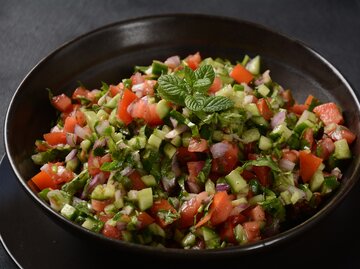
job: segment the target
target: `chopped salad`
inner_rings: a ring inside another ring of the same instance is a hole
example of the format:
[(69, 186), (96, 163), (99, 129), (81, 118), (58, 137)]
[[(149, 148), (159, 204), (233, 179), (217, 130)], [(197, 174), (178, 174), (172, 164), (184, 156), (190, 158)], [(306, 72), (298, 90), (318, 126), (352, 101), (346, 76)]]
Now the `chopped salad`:
[(163, 61), (155, 60), (148, 66), (136, 66), (132, 76), (115, 85), (102, 84), (101, 88), (90, 90), (81, 84), (70, 96), (63, 94), (54, 96), (49, 92), (51, 102), (60, 114), (57, 122), (43, 138), (35, 142), (36, 151), (32, 157), (33, 162), (41, 168), (28, 182), (49, 205), (67, 219), (85, 228), (110, 238), (147, 245), (191, 249), (213, 249), (256, 242), (279, 233), (315, 213), (322, 201), (339, 187), (345, 163), (352, 157), (349, 145), (357, 138), (344, 124), (344, 119), (340, 108), (333, 102), (324, 103), (310, 94), (303, 104), (295, 102), (290, 91), (272, 80), (269, 70), (261, 70), (261, 56), (250, 57), (246, 54), (242, 61), (233, 63), (225, 59), (203, 58), (199, 52), (182, 59), (174, 55)]

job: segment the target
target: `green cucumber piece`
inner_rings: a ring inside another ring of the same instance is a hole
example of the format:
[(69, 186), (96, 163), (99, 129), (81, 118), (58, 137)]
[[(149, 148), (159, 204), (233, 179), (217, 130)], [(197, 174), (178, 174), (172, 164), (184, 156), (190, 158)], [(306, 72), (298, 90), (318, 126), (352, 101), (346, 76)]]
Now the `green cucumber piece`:
[(261, 135), (260, 134), (259, 130), (256, 128), (252, 128), (254, 129), (245, 130), (247, 131), (243, 132), (242, 137), (241, 136), (243, 143), (247, 144), (252, 142), (257, 141), (259, 140)]
[(350, 159), (352, 156), (349, 146), (346, 139), (340, 139), (342, 140), (335, 141), (334, 144), (335, 146), (334, 157), (339, 160), (348, 159)]
[(259, 142), (259, 147), (260, 149), (265, 151), (271, 149), (273, 144), (272, 140), (269, 138), (265, 136), (261, 136)]
[(137, 192), (138, 205), (140, 210), (143, 211), (144, 211), (150, 208), (153, 204), (153, 197), (152, 188), (146, 188)]
[(156, 111), (157, 113), (160, 118), (161, 119), (165, 118), (169, 113), (170, 112), (170, 108), (168, 102), (165, 100), (163, 99), (159, 101), (156, 106)]
[(234, 193), (238, 193), (242, 190), (246, 188), (248, 185), (244, 178), (241, 176), (239, 172), (235, 169), (226, 176), (225, 177), (226, 182), (230, 185), (231, 188)]

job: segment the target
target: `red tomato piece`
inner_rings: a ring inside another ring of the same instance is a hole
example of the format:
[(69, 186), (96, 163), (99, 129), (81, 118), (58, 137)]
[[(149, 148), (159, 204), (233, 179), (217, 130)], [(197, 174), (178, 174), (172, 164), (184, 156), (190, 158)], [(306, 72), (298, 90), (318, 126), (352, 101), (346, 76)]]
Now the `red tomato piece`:
[(238, 158), (239, 150), (238, 146), (227, 141), (223, 141), (222, 143), (227, 143), (229, 146), (223, 157), (219, 158), (213, 159), (212, 164), (212, 172), (219, 174), (227, 174), (229, 173), (237, 166), (238, 162)]
[(127, 89), (124, 92), (123, 97), (119, 100), (118, 107), (118, 116), (120, 120), (121, 120), (127, 125), (132, 122), (132, 116), (128, 113), (127, 109), (130, 104), (135, 100), (138, 98), (134, 93)]
[(72, 95), (72, 99), (77, 99), (82, 97), (83, 98), (87, 98), (89, 93), (89, 92), (90, 91), (85, 88), (81, 86), (77, 88), (76, 88)]
[(98, 212), (103, 212), (105, 207), (113, 202), (113, 200), (112, 199), (104, 200), (99, 200), (91, 199), (91, 204), (93, 209)]
[(201, 56), (199, 52), (196, 53), (192, 55), (189, 55), (185, 60), (185, 61), (192, 70), (196, 70), (198, 67), (202, 59), (201, 60)]
[(260, 223), (257, 221), (251, 221), (243, 223), (243, 227), (246, 233), (248, 241), (251, 242), (256, 241), (260, 239)]
[(220, 191), (222, 192), (218, 192), (214, 195), (212, 204), (210, 205), (211, 217), (211, 224), (215, 226), (225, 221), (229, 217), (233, 207), (231, 203), (229, 195), (224, 191)]
[(190, 152), (203, 152), (207, 150), (208, 149), (208, 145), (206, 140), (205, 139), (201, 139), (191, 138), (189, 143), (188, 150)]
[(293, 106), (289, 108), (290, 111), (298, 115), (301, 115), (304, 111), (308, 109), (308, 106), (303, 104), (294, 104)]
[(152, 215), (155, 219), (157, 223), (158, 224), (163, 228), (164, 228), (169, 225), (165, 220), (159, 217), (158, 212), (161, 211), (169, 211), (172, 213), (176, 214), (177, 212), (175, 208), (165, 199), (161, 199), (154, 202), (150, 210), (150, 211)]
[(138, 220), (140, 224), (140, 229), (142, 229), (155, 222), (155, 219), (148, 214), (149, 213), (144, 212), (140, 212), (138, 216), (137, 217)]
[(232, 77), (236, 82), (241, 83), (243, 82), (247, 84), (252, 81), (254, 77), (251, 72), (248, 71), (245, 67), (240, 64), (237, 64), (230, 73), (230, 77)]
[(329, 138), (325, 138), (319, 141), (318, 142), (316, 146), (316, 152), (317, 156), (324, 160), (327, 160), (334, 151), (335, 150), (335, 146), (333, 141)]
[(59, 188), (58, 186), (48, 173), (47, 173), (44, 171), (40, 171), (40, 172), (31, 178), (31, 181), (41, 190), (48, 188), (54, 189), (58, 189)]
[(135, 170), (134, 172), (133, 172), (129, 175), (128, 176), (130, 179), (132, 183), (132, 189), (137, 190), (141, 190), (147, 187), (143, 181), (141, 180), (141, 176), (139, 172)]
[(77, 119), (74, 117), (68, 117), (65, 119), (64, 128), (64, 132), (73, 133), (74, 133), (75, 126), (77, 123)]
[(54, 107), (58, 110), (62, 112), (68, 112), (72, 110), (72, 103), (70, 98), (64, 94), (59, 94), (61, 95), (54, 96), (52, 97), (51, 102)]
[(45, 140), (48, 144), (53, 146), (56, 145), (61, 144), (65, 144), (67, 143), (66, 138), (66, 133), (62, 132), (51, 132), (53, 133), (48, 133), (43, 135), (43, 136)]
[(121, 237), (121, 233), (117, 228), (116, 226), (113, 226), (107, 223), (106, 222), (102, 230), (102, 234), (107, 237), (109, 238), (120, 239)]
[(340, 124), (344, 124), (344, 120), (342, 115), (338, 107), (335, 103), (329, 102), (331, 103), (327, 103), (314, 107), (313, 112), (323, 121), (325, 125), (328, 125), (332, 123)]
[(209, 89), (208, 92), (214, 94), (222, 88), (222, 81), (220, 77), (215, 77), (213, 83)]
[(309, 152), (305, 151), (300, 151), (299, 155), (300, 165), (300, 175), (303, 181), (304, 182), (308, 182), (316, 171), (322, 162), (323, 160), (320, 158)]
[(263, 116), (265, 120), (270, 120), (272, 118), (273, 114), (273, 113), (268, 104), (266, 99), (264, 98), (260, 98), (256, 104), (259, 111), (262, 116)]

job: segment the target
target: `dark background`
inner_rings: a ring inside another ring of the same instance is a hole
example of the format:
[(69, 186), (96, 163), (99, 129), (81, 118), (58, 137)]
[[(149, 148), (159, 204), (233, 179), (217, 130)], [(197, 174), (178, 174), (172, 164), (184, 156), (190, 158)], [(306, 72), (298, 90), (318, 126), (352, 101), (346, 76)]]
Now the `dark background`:
[[(82, 34), (106, 24), (121, 20), (148, 15), (170, 13), (198, 13), (227, 16), (260, 23), (291, 37), (300, 40), (317, 51), (334, 65), (348, 80), (360, 96), (360, 1), (353, 0), (341, 1), (331, 1), (319, 0), (315, 1), (255, 0), (211, 0), (197, 1), (193, 0), (171, 1), (167, 0), (151, 1), (147, 0), (113, 1), (58, 1), (52, 0), (22, 1), (0, 0), (0, 138), (3, 142), (3, 129), (6, 111), (12, 96), (18, 85), (33, 66), (52, 51), (64, 43)], [(338, 247), (338, 257), (329, 255), (328, 259), (337, 265), (341, 264), (349, 268), (358, 267), (360, 263), (355, 254), (347, 244), (359, 241), (359, 233), (354, 233), (352, 229), (358, 229), (358, 223), (359, 212), (346, 214), (347, 219), (353, 218), (353, 226), (339, 228), (342, 232), (339, 236), (346, 236)], [(17, 268), (0, 243), (0, 268)], [(356, 198), (349, 198), (343, 203), (340, 209), (344, 209), (348, 203), (356, 202)], [(0, 156), (5, 155), (4, 144), (0, 141)], [(338, 230), (328, 235), (337, 240)], [(306, 250), (298, 255), (310, 255)], [(314, 258), (314, 262), (322, 262)], [(322, 248), (318, 251), (327, 251)], [(5, 217), (0, 215), (0, 220)]]

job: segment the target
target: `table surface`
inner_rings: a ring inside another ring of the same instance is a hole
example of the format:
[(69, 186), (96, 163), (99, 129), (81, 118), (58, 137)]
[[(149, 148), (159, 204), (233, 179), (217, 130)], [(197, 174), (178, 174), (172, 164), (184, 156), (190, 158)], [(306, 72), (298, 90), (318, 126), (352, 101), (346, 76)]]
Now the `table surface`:
[[(158, 14), (173, 13), (197, 13), (227, 16), (260, 23), (291, 37), (300, 40), (317, 51), (341, 71), (360, 96), (360, 52), (360, 1), (353, 0), (343, 1), (328, 0), (310, 1), (260, 0), (256, 1), (250, 0), (214, 0), (194, 1), (190, 0), (174, 1), (160, 0), (152, 1), (142, 0), (120, 1), (87, 1), (83, 0), (71, 1), (42, 0), (20, 2), (9, 0), (0, 0), (0, 94), (1, 98), (0, 111), (0, 157), (5, 153), (3, 138), (4, 122), (7, 108), (13, 94), (22, 80), (34, 65), (56, 48), (79, 35), (109, 23), (136, 17)], [(0, 243), (0, 268), (17, 268), (4, 249)]]

